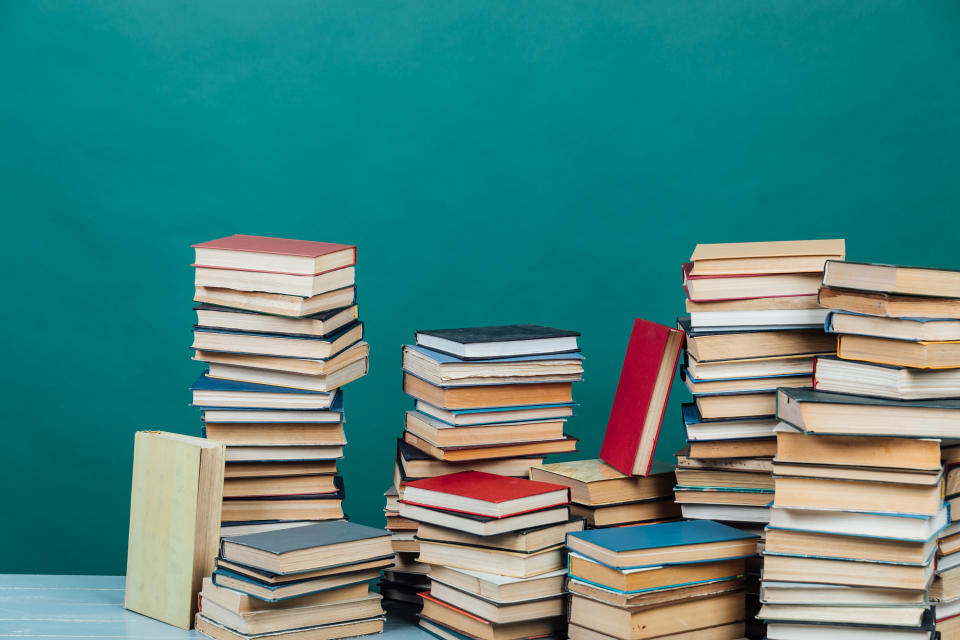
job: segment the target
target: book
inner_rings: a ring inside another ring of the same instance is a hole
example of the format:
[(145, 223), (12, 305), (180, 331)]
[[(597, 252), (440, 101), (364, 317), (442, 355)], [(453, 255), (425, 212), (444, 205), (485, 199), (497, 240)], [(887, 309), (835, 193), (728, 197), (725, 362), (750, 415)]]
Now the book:
[(637, 318), (634, 322), (599, 458), (624, 474), (645, 476), (649, 474), (666, 404), (674, 377), (683, 340), (681, 333), (668, 327)]
[(335, 474), (337, 470), (335, 460), (322, 460), (320, 461), (307, 461), (281, 462), (267, 461), (231, 462), (225, 465), (224, 475), (225, 479), (230, 478), (242, 477), (291, 476), (302, 475)]
[(940, 437), (951, 438), (960, 432), (960, 400), (938, 400), (902, 401), (847, 395), (809, 389), (780, 389), (778, 393), (777, 417), (807, 433), (830, 435), (857, 435), (902, 436), (936, 438)]
[(689, 457), (689, 446), (675, 452), (677, 459), (677, 468), (684, 468), (741, 471), (751, 471), (772, 473), (773, 463), (772, 458), (708, 458), (702, 459)]
[(845, 241), (841, 239), (822, 240), (722, 243), (697, 244), (689, 260), (693, 263), (693, 273), (697, 275), (727, 275), (765, 273), (799, 273), (822, 272), (827, 260), (843, 260), (845, 256)]
[(768, 640), (937, 640), (932, 631), (928, 629), (905, 630), (901, 628), (886, 629), (878, 627), (863, 628), (854, 626), (847, 626), (823, 624), (808, 624), (771, 622), (767, 626)]
[(960, 318), (960, 300), (919, 296), (905, 296), (836, 289), (824, 286), (819, 292), (818, 301), (821, 306), (839, 311), (874, 316), (897, 318), (932, 318), (953, 319)]
[(721, 486), (729, 488), (763, 489), (772, 491), (774, 487), (774, 480), (768, 473), (747, 471), (702, 469), (677, 468), (676, 473), (677, 484), (686, 487), (712, 487)]
[(711, 561), (752, 556), (756, 554), (756, 537), (729, 526), (710, 521), (666, 522), (654, 525), (606, 529), (597, 529), (568, 534), (567, 546), (571, 550), (614, 568), (624, 568)]
[(682, 516), (689, 519), (722, 521), (744, 523), (764, 523), (769, 522), (771, 509), (765, 506), (754, 506), (711, 504), (682, 504), (681, 508)]
[(239, 498), (273, 496), (306, 496), (318, 494), (336, 493), (339, 489), (334, 475), (316, 475), (312, 476), (300, 476), (249, 478), (224, 478), (223, 498)]
[(800, 309), (764, 309), (720, 311), (689, 311), (692, 328), (718, 331), (723, 330), (733, 331), (742, 328), (776, 327), (793, 328), (810, 328), (822, 326), (829, 312), (825, 309), (809, 308)]
[(948, 523), (949, 515), (946, 507), (942, 507), (932, 516), (921, 516), (897, 513), (837, 511), (821, 509), (791, 508), (778, 508), (771, 509), (770, 526), (776, 528), (800, 531), (867, 537), (873, 537), (923, 542), (935, 537)]
[(902, 485), (913, 485), (938, 486), (945, 480), (941, 469), (931, 471), (891, 468), (875, 468), (859, 466), (831, 465), (818, 465), (814, 464), (775, 462), (773, 472), (775, 476), (782, 477), (822, 478), (835, 480), (852, 481), (872, 483), (890, 483)]
[(236, 614), (241, 614), (256, 611), (287, 609), (326, 603), (351, 600), (366, 597), (369, 584), (365, 581), (354, 581), (329, 588), (299, 595), (293, 598), (272, 599), (259, 597), (246, 591), (249, 586), (254, 586), (249, 580), (215, 581), (215, 578), (204, 577), (200, 596), (203, 601), (211, 601)]
[(814, 366), (814, 356), (809, 354), (790, 355), (788, 356), (722, 360), (701, 362), (686, 352), (686, 361), (685, 374), (700, 382), (748, 378), (783, 376), (796, 376), (812, 374)]
[[(564, 582), (567, 574), (566, 568), (560, 569), (529, 578), (519, 578), (484, 572), (437, 565), (431, 567), (430, 579), (434, 581), (451, 586), (465, 592), (471, 593), (493, 602), (504, 603), (523, 602), (565, 594)], [(444, 600), (442, 596), (434, 596)]]
[(912, 589), (926, 589), (932, 579), (934, 566), (932, 562), (924, 566), (856, 561), (814, 557), (804, 557), (780, 555), (765, 552), (763, 570), (765, 580), (792, 582), (814, 582), (855, 586)]
[(781, 507), (830, 509), (852, 511), (898, 513), (917, 515), (934, 515), (940, 510), (942, 503), (940, 484), (929, 486), (900, 484), (888, 482), (859, 482), (826, 478), (775, 476), (776, 492), (774, 506)]
[(573, 403), (552, 404), (526, 407), (486, 408), (450, 410), (440, 408), (420, 400), (415, 400), (415, 410), (453, 426), (473, 426), (531, 421), (555, 420), (571, 416), (573, 412)]
[(417, 561), (434, 566), (442, 566), (494, 573), (504, 576), (523, 578), (535, 577), (561, 569), (565, 563), (562, 545), (528, 553), (501, 550), (487, 547), (474, 547), (463, 545), (422, 541)]
[(222, 288), (239, 291), (260, 292), (296, 296), (307, 298), (353, 286), (355, 278), (354, 266), (346, 267), (313, 275), (304, 275), (219, 268), (211, 268), (196, 266), (194, 282), (196, 287)]
[(960, 398), (960, 369), (914, 369), (878, 363), (845, 360), (834, 357), (822, 356), (816, 359), (813, 386), (817, 390), (840, 393), (870, 396), (898, 400), (915, 400), (949, 398)]
[(250, 576), (225, 569), (217, 569), (210, 579), (216, 585), (223, 587), (222, 591), (229, 591), (235, 594), (247, 594), (244, 597), (261, 601), (265, 603), (288, 602), (300, 602), (304, 596), (311, 594), (327, 594), (345, 589), (352, 589), (353, 598), (366, 595), (368, 583), (380, 576), (380, 569), (352, 571), (331, 575), (300, 579), (278, 584), (265, 583)]
[(564, 505), (569, 502), (569, 489), (565, 486), (474, 471), (465, 471), (416, 481), (406, 485), (401, 503), (474, 515), (501, 518)]
[(530, 467), (541, 465), (543, 458), (539, 456), (534, 456), (499, 459), (484, 459), (462, 462), (448, 462), (436, 459), (401, 439), (398, 442), (398, 464), (404, 476), (412, 479), (431, 477), (467, 470), (474, 470), (506, 476), (528, 476)]
[(325, 336), (276, 333), (266, 333), (207, 327), (194, 325), (194, 339), (191, 348), (199, 350), (240, 353), (244, 354), (315, 359), (325, 359), (330, 358), (363, 338), (363, 324), (357, 320)]
[(738, 275), (692, 275), (693, 263), (685, 263), (682, 272), (682, 283), (689, 299), (698, 302), (752, 298), (763, 298), (789, 296), (812, 295), (817, 293), (821, 279), (821, 273), (748, 274)]
[(390, 535), (387, 531), (346, 521), (336, 521), (224, 539), (221, 549), (221, 557), (226, 560), (283, 574), (320, 568), (340, 563), (375, 558), (392, 554), (389, 544)]
[(699, 363), (718, 361), (779, 357), (798, 355), (821, 355), (836, 353), (836, 338), (820, 329), (781, 330), (783, 329), (726, 332), (695, 330), (691, 327), (689, 317), (678, 318), (677, 325), (686, 335), (686, 347), (689, 354)]
[(402, 366), (404, 370), (437, 386), (448, 386), (541, 381), (578, 381), (583, 373), (582, 355), (578, 353), (566, 353), (519, 356), (481, 360), (465, 360), (416, 345), (404, 345), (402, 352)]
[(772, 392), (781, 387), (807, 387), (812, 386), (812, 377), (808, 375), (791, 376), (787, 375), (761, 376), (742, 378), (699, 380), (684, 369), (681, 372), (681, 376), (691, 394), (695, 396), (706, 396), (726, 394), (742, 394), (752, 392)]
[(695, 395), (694, 400), (701, 417), (708, 420), (719, 420), (746, 417), (756, 418), (765, 417), (773, 417), (776, 413), (776, 392), (766, 392), (762, 393), (745, 393), (710, 395)]
[[(661, 640), (742, 640), (745, 636), (745, 625), (743, 621), (697, 629), (692, 631), (676, 633), (660, 637)], [(606, 635), (587, 627), (570, 624), (568, 632), (569, 640), (613, 640), (612, 636)]]
[(926, 608), (925, 606), (895, 606), (843, 607), (831, 606), (763, 604), (757, 618), (768, 621), (795, 621), (810, 624), (844, 624), (870, 627), (878, 625), (896, 627), (917, 628), (921, 626)]
[(271, 444), (282, 445), (346, 445), (346, 440), (342, 422), (320, 423), (226, 423), (212, 422), (202, 424), (202, 431), (205, 437), (230, 445), (267, 445)]
[(960, 342), (919, 342), (845, 334), (839, 336), (837, 354), (839, 358), (923, 369), (947, 369), (960, 367)]
[(686, 504), (704, 504), (763, 507), (769, 505), (773, 496), (773, 490), (732, 488), (724, 487), (692, 487), (676, 486), (675, 491), (675, 501), (682, 506)]
[(543, 456), (548, 454), (572, 452), (576, 450), (577, 439), (569, 436), (556, 440), (474, 446), (438, 447), (407, 431), (403, 436), (403, 440), (407, 443), (436, 459), (447, 462), (464, 462), (486, 460), (493, 458), (510, 458), (528, 456)]
[[(250, 581), (270, 588), (288, 587), (302, 590), (289, 592), (294, 595), (301, 595), (306, 592), (303, 587), (308, 585), (309, 591), (320, 590), (342, 585), (358, 579), (358, 575), (387, 568), (396, 562), (398, 570), (402, 562), (392, 553), (374, 558), (336, 563), (322, 568), (287, 574), (276, 573), (271, 571), (230, 561), (221, 557), (217, 557), (214, 582), (220, 581), (227, 575)], [(315, 523), (305, 523), (310, 526)], [(273, 531), (281, 529), (274, 527)], [(249, 590), (250, 585), (244, 587)]]
[(453, 587), (431, 577), (431, 596), (453, 606), (466, 610), (493, 623), (512, 623), (535, 619), (557, 617), (563, 615), (565, 610), (565, 595), (558, 594), (554, 597), (537, 599), (513, 603), (499, 603)]
[(960, 320), (940, 318), (892, 318), (833, 311), (825, 319), (825, 327), (828, 332), (839, 334), (847, 334), (916, 342), (945, 341), (960, 341)]
[(292, 389), (284, 387), (259, 384), (212, 377), (205, 371), (196, 380), (190, 388), (193, 393), (193, 405), (206, 408), (221, 407), (233, 409), (246, 408), (289, 409), (330, 409), (334, 400), (334, 393)]
[(360, 340), (334, 356), (324, 359), (262, 355), (216, 351), (194, 350), (193, 360), (213, 364), (220, 364), (308, 375), (325, 375), (341, 369), (347, 365), (369, 356), (369, 344)]
[(308, 297), (251, 291), (240, 291), (229, 288), (198, 286), (195, 290), (194, 301), (219, 306), (289, 317), (299, 318), (316, 314), (321, 312), (345, 307), (354, 304), (356, 300), (356, 289), (352, 286)]
[(579, 332), (557, 329), (536, 325), (507, 325), (501, 326), (431, 330), (420, 330), (415, 333), (417, 345), (465, 360), (511, 357), (556, 353), (572, 353), (578, 351), (577, 340)]
[(566, 486), (570, 489), (571, 501), (585, 505), (601, 505), (644, 500), (672, 495), (674, 464), (654, 460), (647, 477), (626, 475), (599, 459), (590, 459), (553, 463), (531, 468), (530, 479)]
[(919, 565), (924, 565), (929, 561), (937, 547), (936, 540), (932, 538), (926, 541), (916, 541), (848, 536), (832, 534), (807, 532), (767, 527), (764, 539), (764, 552), (786, 555), (827, 557), (831, 558)]
[(216, 423), (237, 424), (278, 424), (285, 425), (308, 424), (325, 424), (342, 423), (344, 418), (341, 395), (337, 390), (330, 407), (324, 410), (238, 408), (201, 408), (201, 420), (206, 426)]
[(232, 445), (227, 447), (225, 456), (228, 463), (241, 462), (276, 462), (285, 461), (296, 462), (319, 461), (330, 461), (342, 458), (343, 447), (339, 445)]
[(740, 591), (665, 604), (654, 608), (621, 608), (577, 595), (571, 596), (570, 609), (570, 620), (572, 624), (595, 630), (621, 640), (641, 640), (741, 621), (744, 617), (744, 593)]
[(423, 608), (419, 624), (423, 629), (444, 640), (521, 640), (551, 636), (561, 630), (564, 622), (559, 618), (550, 618), (503, 624), (496, 624), (445, 603), (424, 592), (420, 594), (423, 599)]
[(345, 363), (339, 368), (329, 370), (323, 374), (315, 375), (294, 373), (227, 364), (211, 363), (208, 375), (221, 379), (301, 390), (323, 392), (332, 392), (344, 385), (366, 375), (368, 368), (368, 360), (366, 356)]
[(730, 312), (753, 311), (782, 310), (803, 310), (822, 309), (818, 303), (816, 293), (807, 295), (775, 297), (771, 298), (753, 298), (729, 300), (695, 301), (685, 298), (684, 303), (686, 312), (691, 314), (697, 312)]
[(356, 264), (356, 247), (352, 245), (236, 234), (227, 237), (194, 245), (196, 266), (230, 269), (243, 269), (255, 271), (269, 271), (292, 274), (311, 275)]
[(706, 419), (702, 416), (695, 403), (686, 403), (681, 406), (684, 425), (688, 442), (761, 438), (772, 438), (775, 434), (774, 430), (778, 422), (775, 418), (765, 417), (737, 417), (725, 419)]
[(426, 523), (419, 523), (417, 534), (418, 539), (426, 541), (455, 543), (469, 546), (490, 547), (508, 551), (533, 552), (563, 544), (567, 533), (584, 530), (585, 521), (580, 518), (573, 518), (569, 520), (490, 536), (479, 536), (455, 529), (447, 528)]
[(478, 385), (463, 387), (439, 387), (405, 372), (403, 378), (403, 391), (416, 399), (444, 409), (461, 409), (495, 407), (514, 407), (526, 405), (539, 405), (572, 402), (572, 382)]
[[(695, 581), (688, 584), (670, 585), (632, 592), (625, 592), (582, 580), (574, 577), (568, 580), (568, 591), (574, 593), (620, 607), (652, 606), (669, 602), (737, 590), (743, 588), (744, 582), (740, 574), (714, 579), (700, 579), (701, 573)], [(662, 572), (662, 569), (649, 569), (648, 573)], [(690, 570), (694, 565), (682, 565)], [(739, 569), (743, 572), (743, 560)]]
[(358, 309), (356, 305), (326, 311), (301, 318), (292, 318), (208, 304), (199, 304), (193, 308), (197, 315), (197, 326), (258, 333), (301, 335), (320, 337), (328, 335), (358, 319)]
[(187, 630), (192, 626), (202, 579), (213, 570), (217, 550), (223, 485), (224, 449), (222, 444), (204, 439), (156, 431), (140, 431), (135, 434), (125, 592), (123, 606), (127, 609)]
[(222, 516), (223, 522), (247, 522), (285, 520), (309, 520), (322, 521), (344, 518), (341, 502), (342, 496), (338, 494), (316, 494), (311, 496), (277, 496), (254, 498), (234, 498), (223, 501)]
[(702, 459), (723, 459), (771, 457), (777, 453), (777, 442), (775, 438), (762, 438), (752, 437), (748, 438), (704, 441), (692, 441), (688, 443), (688, 457)]
[[(373, 617), (365, 619), (307, 627), (299, 629), (293, 634), (286, 634), (297, 640), (333, 640), (379, 633), (383, 631), (384, 617)], [(199, 613), (196, 618), (196, 627), (198, 631), (216, 640), (272, 640), (278, 636), (272, 633), (264, 634), (247, 634), (228, 628)]]
[(303, 526), (312, 523), (309, 521), (285, 521), (283, 522), (253, 523), (233, 523), (221, 524), (221, 539), (239, 535), (243, 535), (265, 531), (269, 531), (298, 526)]
[(926, 593), (922, 590), (891, 589), (810, 583), (795, 583), (771, 581), (762, 581), (760, 596), (762, 602), (773, 604), (792, 604), (796, 605), (815, 604), (844, 606), (903, 605), (927, 605)]
[(363, 597), (348, 601), (329, 602), (294, 608), (273, 608), (265, 610), (235, 613), (213, 601), (204, 600), (201, 605), (201, 612), (204, 617), (229, 629), (246, 634), (265, 634), (314, 626), (348, 622), (383, 615), (379, 594), (369, 593)]
[(649, 524), (677, 519), (680, 515), (680, 509), (672, 497), (661, 498), (594, 506), (590, 506), (573, 503), (569, 506), (572, 516), (584, 518), (591, 527), (605, 527), (641, 523)]
[(570, 520), (569, 509), (565, 506), (499, 518), (484, 516), (476, 516), (468, 514), (427, 508), (401, 501), (399, 513), (401, 517), (421, 522), (458, 530), (470, 534), (481, 536), (492, 536)]
[(881, 293), (946, 298), (960, 298), (960, 271), (954, 270), (892, 265), (873, 263), (832, 261), (826, 263), (823, 275), (823, 285), (832, 288)]
[(813, 438), (789, 428), (781, 428), (776, 431), (777, 443), (776, 462), (810, 465), (843, 465), (887, 469), (939, 471), (941, 467), (940, 460), (940, 444), (938, 440), (872, 436), (818, 436)]
[(455, 427), (425, 414), (415, 411), (407, 411), (405, 415), (405, 430), (436, 447), (476, 446), (517, 443), (544, 440), (563, 440), (565, 420), (543, 421), (535, 421), (464, 427)]

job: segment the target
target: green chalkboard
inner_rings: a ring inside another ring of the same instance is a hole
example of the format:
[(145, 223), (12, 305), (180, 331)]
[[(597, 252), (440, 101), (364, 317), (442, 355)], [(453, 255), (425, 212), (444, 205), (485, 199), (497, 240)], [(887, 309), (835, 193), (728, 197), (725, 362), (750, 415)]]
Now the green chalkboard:
[[(190, 360), (192, 243), (238, 232), (359, 244), (360, 309), (372, 348), (372, 373), (347, 388), (346, 510), (355, 521), (380, 526), (394, 443), (409, 403), (400, 392), (400, 347), (416, 329), (503, 323), (539, 323), (582, 331), (586, 376), (574, 391), (581, 406), (570, 426), (585, 458), (597, 455), (632, 320), (638, 316), (669, 324), (682, 308), (680, 266), (697, 242), (846, 237), (851, 258), (960, 268), (956, 243), (960, 205), (960, 5), (951, 0), (915, 2), (568, 0), (519, 1), (213, 0), (182, 2), (7, 0), (0, 4), (0, 211), (3, 217), (3, 515), (0, 572), (123, 573), (134, 431), (148, 427), (197, 434), (199, 424), (186, 389), (200, 368)], [(679, 405), (686, 392), (674, 390), (659, 453), (668, 455), (681, 444)]]

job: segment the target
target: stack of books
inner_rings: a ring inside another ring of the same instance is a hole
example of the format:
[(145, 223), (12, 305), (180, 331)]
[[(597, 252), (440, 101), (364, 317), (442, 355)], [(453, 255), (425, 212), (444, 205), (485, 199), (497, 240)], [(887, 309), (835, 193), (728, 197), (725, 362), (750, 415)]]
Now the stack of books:
[(401, 516), (418, 522), (419, 562), (429, 565), (430, 591), (422, 593), (421, 627), (445, 640), (466, 637), (482, 640), (508, 640), (560, 634), (565, 627), (565, 563), (564, 536), (583, 529), (583, 519), (569, 519), (569, 490), (564, 486), (474, 471), (468, 471), (411, 482), (406, 486), (399, 510)]
[(222, 517), (224, 525), (240, 525), (233, 535), (276, 527), (277, 522), (341, 519), (343, 485), (335, 467), (345, 445), (342, 386), (366, 374), (369, 350), (358, 318), (354, 280), (356, 247), (349, 245), (238, 235), (195, 245), (196, 323), (194, 330), (194, 359), (209, 366), (193, 385), (193, 404), (201, 410), (204, 436), (227, 445)]
[(636, 524), (648, 524), (679, 519), (680, 509), (673, 499), (674, 475), (674, 464), (657, 461), (653, 462), (648, 476), (633, 476), (625, 474), (599, 459), (590, 459), (546, 464), (531, 468), (530, 479), (569, 487), (571, 496), (570, 512), (573, 516), (584, 518), (588, 528), (598, 528)]
[(754, 532), (769, 519), (769, 505), (774, 491), (771, 459), (776, 450), (776, 390), (781, 387), (810, 387), (815, 356), (836, 353), (836, 339), (823, 330), (825, 313), (816, 300), (826, 260), (844, 258), (844, 240), (698, 244), (689, 262), (682, 267), (688, 317), (679, 318), (678, 325), (686, 333), (686, 357), (682, 375), (695, 401), (682, 407), (688, 446), (678, 454), (676, 501), (681, 504), (684, 517), (752, 524)]
[(393, 612), (412, 621), (422, 608), (422, 599), (419, 594), (429, 589), (429, 566), (415, 560), (419, 552), (419, 543), (416, 537), (418, 523), (400, 515), (399, 493), (393, 484), (384, 494), (386, 502), (384, 511), (388, 529), (392, 537), (392, 544), (396, 557), (395, 567), (384, 571), (380, 586), (380, 592), (384, 599), (385, 605)]
[(593, 530), (569, 534), (566, 545), (569, 551), (569, 588), (571, 595), (568, 637), (572, 640), (603, 640), (610, 637), (625, 640), (643, 640), (649, 638), (680, 640), (734, 640), (744, 637), (745, 605), (743, 579), (746, 558), (756, 553), (756, 538), (752, 535), (717, 522), (696, 520)]
[(819, 301), (831, 311), (825, 326), (839, 337), (838, 356), (817, 358), (813, 389), (783, 389), (779, 390), (775, 501), (765, 547), (762, 617), (767, 620), (769, 638), (790, 638), (816, 631), (838, 638), (869, 637), (930, 638), (939, 631), (943, 638), (960, 637), (960, 592), (957, 587), (956, 525), (948, 524), (952, 512), (943, 501), (951, 502), (957, 489), (943, 467), (956, 459), (954, 440), (960, 432), (960, 359), (950, 356), (960, 336), (960, 272), (858, 263), (828, 262)]
[(196, 624), (197, 630), (218, 640), (245, 640), (253, 638), (321, 638), (328, 640), (382, 632), (384, 619), (380, 595), (370, 592), (369, 585), (379, 574), (381, 568), (390, 565), (393, 555), (388, 532), (340, 520), (245, 535), (223, 540), (213, 576), (204, 578)]

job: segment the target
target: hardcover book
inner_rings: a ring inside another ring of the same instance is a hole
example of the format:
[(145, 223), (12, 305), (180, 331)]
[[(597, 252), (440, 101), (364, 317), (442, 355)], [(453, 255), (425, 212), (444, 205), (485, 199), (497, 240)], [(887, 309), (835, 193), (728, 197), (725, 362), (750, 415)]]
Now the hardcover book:
[(504, 517), (564, 505), (569, 502), (569, 490), (566, 486), (474, 471), (465, 471), (416, 481), (406, 485), (402, 502), (419, 506), (489, 517)]
[(599, 458), (625, 474), (645, 476), (649, 474), (668, 396), (672, 385), (684, 337), (680, 331), (641, 319), (635, 319)]
[(334, 269), (355, 265), (356, 259), (356, 247), (352, 245), (236, 234), (224, 238), (192, 245), (196, 253), (196, 266), (231, 269), (243, 269), (255, 271), (268, 271), (301, 275), (313, 275)]
[(421, 346), (465, 360), (509, 357), (556, 353), (578, 352), (577, 339), (579, 332), (557, 329), (536, 325), (506, 325), (500, 326), (416, 331), (416, 343)]

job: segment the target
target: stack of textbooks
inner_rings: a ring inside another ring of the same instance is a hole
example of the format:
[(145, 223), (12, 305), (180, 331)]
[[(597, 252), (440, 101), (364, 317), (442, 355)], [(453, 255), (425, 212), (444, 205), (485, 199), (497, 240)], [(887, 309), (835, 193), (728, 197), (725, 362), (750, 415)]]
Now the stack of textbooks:
[(392, 537), (392, 544), (396, 557), (395, 567), (384, 571), (380, 586), (380, 592), (384, 599), (385, 606), (398, 615), (412, 620), (422, 606), (422, 599), (419, 594), (429, 589), (429, 566), (415, 560), (419, 552), (419, 543), (416, 537), (418, 523), (400, 515), (399, 494), (395, 486), (391, 486), (384, 494), (386, 502), (384, 511), (387, 525)]
[(245, 640), (253, 638), (321, 638), (325, 640), (378, 633), (383, 629), (384, 616), (380, 595), (370, 592), (369, 585), (394, 558), (387, 531), (343, 521), (332, 521), (251, 534), (224, 539), (213, 575), (204, 579), (196, 622), (197, 630), (218, 640)]
[(468, 637), (478, 640), (515, 640), (540, 636), (561, 636), (565, 626), (565, 535), (583, 529), (583, 520), (569, 518), (569, 491), (565, 486), (473, 471), (467, 471), (408, 483), (398, 509), (401, 516), (418, 522), (419, 561), (429, 565), (430, 591), (422, 593), (421, 627), (446, 640)]
[(734, 640), (744, 637), (745, 605), (743, 579), (746, 558), (756, 553), (756, 536), (706, 519), (593, 530), (569, 534), (566, 544), (569, 551), (569, 588), (571, 595), (568, 637), (572, 640), (644, 640), (650, 638), (666, 640)]
[(226, 465), (222, 517), (224, 525), (241, 525), (233, 534), (274, 527), (277, 522), (341, 519), (343, 486), (335, 465), (346, 445), (341, 386), (366, 374), (369, 351), (357, 313), (354, 273), (356, 247), (329, 243), (236, 235), (195, 245), (197, 323), (194, 328), (194, 359), (209, 366), (193, 385), (193, 404), (201, 410), (204, 436), (226, 444)]
[(813, 389), (783, 389), (779, 390), (775, 501), (765, 547), (762, 617), (767, 620), (770, 639), (802, 637), (815, 632), (838, 638), (931, 638), (939, 631), (943, 639), (960, 637), (957, 540), (958, 526), (947, 521), (958, 512), (944, 505), (955, 497), (956, 479), (943, 466), (956, 460), (955, 439), (960, 432), (960, 359), (951, 356), (960, 336), (960, 272), (859, 263), (828, 262), (819, 301), (830, 310), (825, 326), (840, 337), (837, 357), (817, 358)]
[(573, 516), (585, 518), (588, 529), (637, 524), (648, 524), (679, 519), (680, 509), (673, 499), (674, 475), (674, 465), (658, 461), (653, 462), (648, 476), (633, 476), (625, 474), (599, 459), (592, 459), (544, 464), (530, 469), (530, 479), (566, 486), (570, 489), (571, 498), (570, 511)]
[(815, 356), (836, 352), (836, 339), (823, 330), (826, 312), (816, 301), (825, 263), (830, 259), (844, 259), (844, 240), (698, 244), (689, 262), (683, 266), (683, 283), (687, 296), (686, 306), (689, 316), (677, 320), (686, 335), (686, 359), (682, 375), (695, 401), (682, 407), (688, 446), (678, 454), (676, 498), (685, 517), (752, 524), (754, 530), (769, 519), (769, 504), (774, 494), (771, 459), (776, 450), (776, 389), (783, 387), (810, 387)]

